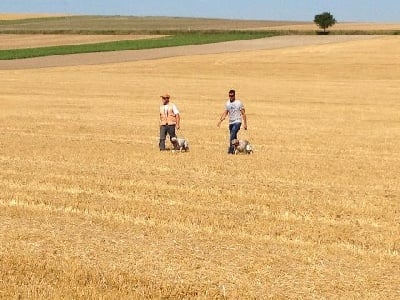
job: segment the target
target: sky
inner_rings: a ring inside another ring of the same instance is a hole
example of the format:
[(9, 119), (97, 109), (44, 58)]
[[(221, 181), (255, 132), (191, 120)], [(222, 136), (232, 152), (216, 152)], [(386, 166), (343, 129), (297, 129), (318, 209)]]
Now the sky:
[(74, 0), (0, 0), (0, 13), (55, 13), (97, 15), (164, 16), (241, 19), (298, 21), (313, 21), (315, 15), (324, 12), (330, 12), (338, 22), (400, 22), (400, 0), (195, 0)]

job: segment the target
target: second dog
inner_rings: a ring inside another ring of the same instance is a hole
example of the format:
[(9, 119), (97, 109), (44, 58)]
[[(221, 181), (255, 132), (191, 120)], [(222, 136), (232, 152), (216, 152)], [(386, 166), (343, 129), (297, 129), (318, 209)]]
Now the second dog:
[(234, 147), (234, 153), (237, 154), (241, 153), (246, 154), (251, 154), (253, 153), (253, 149), (249, 141), (245, 140), (234, 139), (233, 141), (232, 139), (232, 144)]

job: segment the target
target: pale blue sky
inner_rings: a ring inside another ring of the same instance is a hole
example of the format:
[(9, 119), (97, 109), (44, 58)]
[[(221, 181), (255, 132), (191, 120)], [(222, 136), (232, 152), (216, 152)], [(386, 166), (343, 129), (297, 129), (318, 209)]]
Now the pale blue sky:
[(57, 13), (107, 15), (161, 16), (201, 17), (216, 18), (245, 19), (276, 20), (313, 21), (315, 14), (327, 11), (332, 13), (338, 22), (352, 21), (363, 22), (400, 22), (400, 0), (277, 0), (190, 0), (0, 0), (0, 13)]

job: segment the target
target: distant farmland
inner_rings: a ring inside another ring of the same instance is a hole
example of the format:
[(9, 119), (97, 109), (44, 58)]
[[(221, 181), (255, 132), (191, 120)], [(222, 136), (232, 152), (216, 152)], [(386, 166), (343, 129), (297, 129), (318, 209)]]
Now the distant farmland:
[(3, 20), (0, 24), (0, 31), (35, 32), (60, 31), (71, 31), (80, 32), (84, 31), (99, 32), (113, 32), (117, 33), (136, 32), (179, 31), (202, 30), (216, 30), (220, 31), (252, 29), (263, 27), (267, 27), (297, 25), (303, 25), (309, 22), (262, 21), (237, 20), (221, 19), (189, 18), (157, 17), (138, 17), (106, 16), (60, 16), (58, 17), (32, 18), (25, 19)]
[[(187, 18), (157, 17), (88, 16), (56, 16), (21, 18), (17, 15), (13, 16), (3, 15), (4, 20), (0, 20), (0, 60), (55, 55), (62, 55), (80, 53), (131, 50), (212, 43), (235, 40), (257, 39), (263, 37), (281, 35), (313, 35), (317, 32), (315, 23), (307, 22), (261, 21)], [(337, 35), (367, 35), (400, 34), (400, 24), (378, 24), (346, 23), (335, 26), (331, 33)]]
[[(310, 20), (309, 22), (246, 20), (212, 19), (201, 18), (157, 17), (109, 16), (48, 16), (42, 17), (38, 16), (29, 18), (29, 15), (18, 16), (0, 15), (0, 32), (15, 33), (41, 33), (45, 32), (52, 33), (113, 33), (117, 34), (136, 33), (155, 33), (172, 31), (176, 32), (197, 31), (221, 31), (244, 30), (275, 30), (293, 34), (297, 32), (309, 33), (318, 30), (317, 26)], [(400, 23), (374, 23), (340, 22), (329, 29), (334, 33), (352, 33), (352, 32), (373, 34), (379, 33), (384, 34), (396, 32), (400, 31)]]

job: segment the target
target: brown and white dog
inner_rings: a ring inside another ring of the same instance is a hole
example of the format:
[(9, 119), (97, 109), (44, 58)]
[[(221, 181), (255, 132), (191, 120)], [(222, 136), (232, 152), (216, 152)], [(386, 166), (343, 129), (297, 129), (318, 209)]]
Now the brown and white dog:
[(173, 137), (171, 140), (172, 143), (174, 147), (174, 150), (178, 150), (181, 152), (185, 152), (189, 151), (189, 144), (187, 140), (185, 138), (181, 137)]
[(245, 140), (234, 139), (233, 141), (232, 139), (232, 144), (234, 148), (234, 153), (237, 154), (241, 153), (244, 154), (251, 154), (253, 153), (253, 149), (249, 141)]

